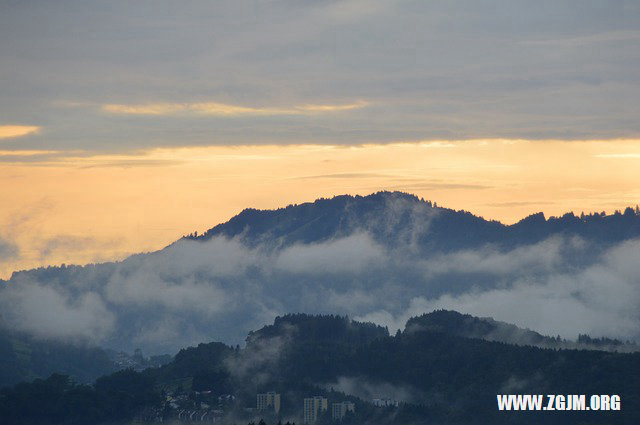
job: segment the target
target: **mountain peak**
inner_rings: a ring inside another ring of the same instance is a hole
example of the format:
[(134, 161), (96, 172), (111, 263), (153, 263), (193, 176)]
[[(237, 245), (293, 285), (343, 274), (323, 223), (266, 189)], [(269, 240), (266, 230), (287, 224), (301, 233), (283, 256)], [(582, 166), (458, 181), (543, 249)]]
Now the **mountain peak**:
[(209, 230), (199, 237), (189, 237), (193, 239), (206, 240), (216, 236), (223, 236), (229, 238), (241, 237), (246, 244), (253, 245), (267, 241), (274, 242), (278, 245), (284, 244), (321, 242), (337, 237), (347, 236), (359, 231), (371, 233), (375, 236), (405, 233), (416, 224), (428, 221), (437, 212), (434, 204), (407, 193), (383, 191), (364, 196), (341, 195), (330, 198), (319, 198), (313, 202), (291, 205), (273, 210), (246, 209), (232, 219)]
[(299, 243), (318, 243), (365, 232), (379, 244), (392, 247), (406, 245), (421, 252), (434, 251), (446, 252), (451, 250), (477, 248), (489, 244), (505, 248), (538, 242), (557, 234), (568, 234), (604, 242), (616, 242), (640, 236), (640, 215), (634, 212), (607, 216), (599, 213), (578, 217), (571, 213), (547, 219), (541, 211), (508, 226), (496, 221), (490, 221), (466, 211), (440, 207), (434, 202), (401, 191), (381, 191), (364, 196), (356, 195), (341, 195), (329, 198), (320, 198), (312, 202), (293, 204), (273, 210), (246, 209), (228, 221), (210, 229), (200, 236), (190, 235), (187, 239), (206, 240), (220, 236), (230, 239), (237, 238), (249, 246), (264, 244), (276, 247), (288, 246)]

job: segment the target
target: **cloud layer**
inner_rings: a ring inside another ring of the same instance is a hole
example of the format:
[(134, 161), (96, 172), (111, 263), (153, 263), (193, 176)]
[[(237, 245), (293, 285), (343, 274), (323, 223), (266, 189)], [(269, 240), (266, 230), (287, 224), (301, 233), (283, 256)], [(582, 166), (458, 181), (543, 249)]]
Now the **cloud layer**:
[[(128, 149), (141, 147), (222, 144), (307, 143), (353, 144), (399, 140), (495, 138), (568, 139), (638, 137), (640, 129), (635, 113), (639, 99), (638, 64), (640, 8), (633, 2), (563, 0), (536, 2), (477, 1), (385, 2), (374, 5), (358, 0), (311, 2), (270, 1), (228, 2), (193, 1), (179, 7), (172, 1), (114, 1), (107, 7), (75, 0), (56, 2), (3, 2), (0, 6), (0, 55), (3, 59), (0, 114), (8, 123), (46, 123), (47, 135), (23, 141), (31, 149)], [(19, 142), (7, 144), (18, 150)], [(359, 101), (370, 103), (365, 109)]]
[(248, 331), (272, 321), (275, 316), (290, 312), (338, 313), (388, 326), (391, 331), (403, 327), (409, 317), (441, 308), (446, 308), (514, 323), (546, 334), (574, 338), (580, 333), (638, 340), (640, 332), (638, 265), (640, 261), (640, 241), (629, 241), (604, 250), (576, 238), (554, 237), (537, 244), (502, 252), (489, 246), (481, 249), (423, 256), (410, 249), (410, 237), (406, 246), (390, 248), (375, 241), (367, 232), (356, 232), (347, 236), (318, 243), (276, 248), (260, 245), (249, 248), (240, 241), (218, 237), (205, 242), (184, 239), (159, 252), (134, 256), (120, 263), (18, 273), (0, 289), (3, 325), (41, 337), (88, 341), (124, 349), (142, 347), (149, 352), (172, 351), (185, 345), (211, 340), (240, 343)]

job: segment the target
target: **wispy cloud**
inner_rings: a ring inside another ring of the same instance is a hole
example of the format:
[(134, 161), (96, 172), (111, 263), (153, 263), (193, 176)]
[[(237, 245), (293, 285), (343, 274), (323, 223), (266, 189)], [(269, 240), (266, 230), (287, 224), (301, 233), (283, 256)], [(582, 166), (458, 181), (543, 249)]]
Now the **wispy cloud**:
[(57, 153), (57, 151), (47, 150), (0, 150), (0, 158), (7, 156), (14, 157), (25, 157), (43, 155), (48, 155)]
[(15, 257), (19, 254), (19, 250), (16, 244), (9, 240), (4, 239), (0, 235), (0, 262), (11, 259)]
[(377, 173), (369, 173), (353, 172), (348, 173), (338, 173), (317, 175), (294, 177), (294, 179), (349, 179), (372, 178), (385, 178), (394, 177), (389, 175)]
[(631, 41), (631, 42), (640, 40), (640, 31), (632, 30), (623, 30), (621, 31), (609, 31), (598, 33), (572, 37), (554, 38), (532, 40), (528, 40), (520, 44), (529, 45), (548, 46), (550, 47), (555, 46), (572, 47), (592, 45), (598, 43), (617, 43)]
[(6, 139), (20, 137), (40, 132), (41, 127), (37, 126), (11, 125), (0, 125), (0, 139)]
[(278, 107), (252, 107), (213, 102), (193, 103), (157, 103), (135, 104), (106, 104), (102, 106), (103, 111), (114, 114), (133, 115), (187, 115), (191, 114), (230, 117), (241, 116), (267, 116), (290, 115), (309, 115), (353, 110), (365, 107), (369, 104), (363, 100), (348, 104), (307, 104), (284, 108)]
[(431, 180), (429, 181), (425, 181), (418, 183), (405, 184), (393, 186), (392, 189), (403, 190), (442, 190), (449, 189), (453, 190), (458, 189), (470, 190), (489, 189), (493, 187), (491, 186), (482, 184), (446, 182), (435, 180)]
[(554, 202), (548, 201), (538, 200), (540, 201), (515, 201), (497, 202), (487, 203), (486, 206), (497, 207), (514, 207), (534, 205), (549, 205), (554, 204)]
[(614, 154), (602, 154), (596, 155), (594, 156), (598, 158), (615, 159), (640, 159), (640, 153), (618, 153)]

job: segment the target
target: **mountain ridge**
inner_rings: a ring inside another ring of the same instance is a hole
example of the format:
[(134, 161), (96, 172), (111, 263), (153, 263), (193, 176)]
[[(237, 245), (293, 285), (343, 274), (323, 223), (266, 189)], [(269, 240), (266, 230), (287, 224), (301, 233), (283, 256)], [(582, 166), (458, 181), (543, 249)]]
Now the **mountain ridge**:
[[(122, 260), (80, 265), (69, 263), (58, 265), (52, 265), (14, 271), (9, 279), (0, 279), (0, 284), (8, 282), (17, 274), (46, 269), (59, 269), (69, 267), (84, 267), (102, 264), (121, 263), (129, 258), (156, 253), (170, 247), (183, 240), (207, 241), (215, 237), (239, 238), (248, 243), (255, 245), (264, 240), (256, 237), (260, 232), (273, 228), (270, 218), (282, 222), (284, 217), (280, 216), (285, 212), (298, 209), (308, 210), (315, 206), (326, 205), (336, 202), (344, 206), (361, 201), (386, 199), (410, 201), (415, 204), (421, 203), (435, 213), (440, 212), (459, 218), (466, 218), (492, 228), (502, 230), (511, 229), (516, 236), (505, 239), (509, 241), (520, 236), (525, 237), (522, 242), (531, 243), (542, 240), (556, 234), (562, 234), (582, 227), (582, 231), (604, 237), (605, 241), (610, 243), (640, 237), (640, 210), (638, 206), (634, 208), (628, 205), (623, 212), (617, 211), (612, 214), (593, 212), (576, 216), (572, 211), (559, 216), (551, 216), (547, 218), (543, 212), (535, 212), (512, 224), (504, 224), (499, 221), (478, 216), (466, 210), (457, 210), (439, 206), (434, 202), (409, 193), (396, 191), (381, 191), (367, 195), (339, 195), (329, 198), (319, 198), (314, 201), (295, 204), (273, 209), (246, 208), (225, 222), (213, 226), (200, 235), (196, 232), (185, 235), (160, 250), (136, 253)], [(343, 229), (337, 228), (343, 231), (338, 234), (326, 234), (322, 237), (295, 238), (295, 234), (286, 240), (290, 242), (320, 242), (340, 235), (344, 236), (350, 234), (344, 230), (353, 231), (357, 228)], [(588, 226), (599, 227), (611, 224), (616, 227), (615, 231), (600, 229), (590, 232), (584, 229)], [(495, 238), (483, 243), (496, 243)], [(255, 226), (256, 220), (261, 226)], [(620, 230), (620, 226), (627, 227)]]
[[(294, 242), (305, 243), (319, 242), (357, 230), (357, 226), (350, 222), (355, 212), (365, 218), (388, 211), (388, 205), (405, 203), (405, 208), (396, 211), (398, 220), (384, 223), (393, 225), (395, 230), (415, 218), (433, 219), (444, 228), (455, 241), (465, 240), (464, 235), (479, 238), (475, 246), (481, 243), (492, 243), (511, 247), (517, 242), (533, 243), (560, 233), (569, 233), (588, 238), (594, 238), (611, 243), (640, 236), (640, 209), (628, 207), (623, 212), (617, 211), (613, 214), (595, 213), (577, 216), (572, 211), (557, 217), (553, 216), (546, 218), (543, 212), (533, 213), (512, 224), (507, 225), (495, 220), (488, 220), (464, 210), (456, 210), (439, 206), (435, 203), (408, 193), (383, 191), (364, 196), (339, 195), (332, 198), (321, 198), (316, 201), (290, 205), (282, 208), (264, 210), (247, 208), (226, 222), (216, 225), (200, 235), (186, 235), (187, 239), (205, 241), (217, 236), (232, 238), (238, 237), (251, 244), (260, 243), (260, 234), (269, 233), (277, 239), (282, 239), (286, 244)], [(310, 222), (320, 221), (324, 230), (313, 233), (303, 231)], [(364, 222), (373, 228), (373, 235), (384, 233), (375, 228), (375, 219)], [(324, 224), (329, 218), (333, 220), (332, 226)], [(460, 244), (452, 244), (451, 249), (459, 248)], [(436, 243), (443, 243), (445, 238), (439, 238)]]
[[(630, 208), (606, 217), (598, 213), (579, 217), (572, 214), (546, 219), (539, 212), (509, 226), (462, 211), (455, 211), (401, 192), (380, 192), (366, 196), (340, 196), (273, 210), (248, 209), (200, 236), (189, 235), (158, 251), (134, 255), (122, 261), (82, 266), (49, 267), (16, 272), (0, 285), (0, 325), (42, 337), (89, 340), (115, 350), (131, 352), (138, 347), (151, 354), (162, 354), (209, 338), (235, 344), (259, 324), (292, 310), (316, 314), (336, 313), (369, 320), (397, 329), (406, 319), (441, 307), (479, 314), (489, 312), (501, 320), (516, 322), (542, 332), (575, 339), (577, 335), (638, 340), (640, 333), (630, 294), (635, 294), (640, 234), (640, 213)], [(536, 309), (547, 308), (551, 299), (554, 307), (545, 315), (535, 314)], [(50, 305), (34, 314), (31, 306), (40, 306), (45, 299)], [(619, 304), (599, 302), (613, 297)], [(574, 317), (588, 318), (577, 322)]]

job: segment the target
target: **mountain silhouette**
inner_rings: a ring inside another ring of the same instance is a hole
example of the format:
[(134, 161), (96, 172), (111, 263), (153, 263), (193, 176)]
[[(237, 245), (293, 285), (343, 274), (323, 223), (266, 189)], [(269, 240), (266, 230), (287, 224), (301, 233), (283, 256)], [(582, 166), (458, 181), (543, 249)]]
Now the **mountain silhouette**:
[(580, 217), (570, 213), (546, 219), (542, 212), (533, 214), (512, 225), (506, 225), (494, 220), (487, 220), (462, 210), (458, 211), (442, 207), (413, 195), (401, 192), (379, 192), (366, 196), (355, 196), (343, 195), (273, 210), (246, 209), (228, 221), (210, 229), (200, 236), (190, 236), (196, 240), (206, 240), (219, 236), (230, 238), (240, 237), (245, 242), (253, 245), (261, 243), (288, 245), (299, 243), (314, 243), (345, 236), (364, 230), (371, 234), (377, 242), (393, 245), (404, 243), (414, 243), (422, 250), (450, 251), (460, 249), (472, 249), (489, 243), (504, 248), (511, 248), (519, 245), (536, 243), (558, 234), (577, 236), (602, 243), (615, 243), (640, 236), (640, 211), (631, 208), (609, 215), (594, 213)]
[(150, 354), (170, 353), (205, 340), (219, 340), (230, 344), (242, 343), (247, 332), (274, 318), (292, 312), (347, 315), (388, 326), (391, 331), (404, 325), (407, 318), (443, 308), (496, 317), (541, 332), (575, 340), (579, 334), (633, 341), (640, 338), (640, 325), (633, 300), (640, 296), (637, 280), (640, 248), (640, 211), (631, 208), (609, 215), (596, 213), (545, 218), (540, 212), (509, 226), (462, 211), (456, 211), (402, 192), (381, 192), (366, 196), (342, 196), (271, 210), (247, 209), (200, 235), (190, 234), (155, 252), (134, 255), (122, 261), (82, 266), (55, 266), (15, 272), (9, 281), (0, 282), (0, 327), (41, 338), (102, 345), (111, 349), (132, 352), (138, 347)]

